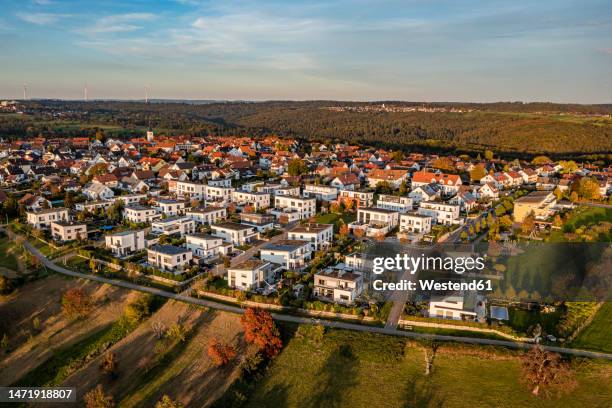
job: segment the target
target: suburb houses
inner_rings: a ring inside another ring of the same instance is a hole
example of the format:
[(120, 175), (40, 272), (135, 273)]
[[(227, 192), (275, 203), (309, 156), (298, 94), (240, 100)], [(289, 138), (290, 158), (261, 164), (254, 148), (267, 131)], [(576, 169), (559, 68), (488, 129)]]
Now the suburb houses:
[(390, 187), (394, 189), (398, 189), (403, 182), (407, 181), (408, 177), (408, 170), (391, 170), (373, 169), (367, 176), (368, 186), (372, 188), (376, 188), (379, 183), (388, 183)]
[(60, 220), (51, 222), (51, 233), (54, 240), (63, 242), (75, 240), (83, 240), (87, 239), (87, 229), (86, 225), (82, 223), (74, 222), (64, 220)]
[(554, 193), (551, 191), (534, 191), (525, 196), (518, 198), (514, 203), (514, 220), (517, 222), (522, 222), (529, 214), (533, 213), (534, 217), (541, 220), (547, 218), (553, 214), (553, 208), (556, 203), (556, 199)]
[(124, 208), (124, 218), (129, 221), (135, 223), (149, 223), (161, 219), (161, 214), (154, 209), (153, 208), (140, 205), (132, 205)]
[(435, 201), (433, 202), (425, 202), (421, 203), (418, 209), (418, 214), (429, 216), (438, 224), (449, 225), (457, 224), (461, 223), (461, 219), (459, 218), (460, 210), (460, 206), (457, 204), (453, 204)]
[(212, 235), (221, 238), (226, 242), (236, 245), (244, 245), (252, 242), (258, 238), (259, 236), (254, 227), (232, 222), (223, 222), (211, 226), (212, 230)]
[(432, 217), (414, 212), (408, 212), (410, 213), (400, 214), (399, 231), (420, 234), (426, 234), (431, 232)]
[(374, 237), (381, 234), (385, 235), (399, 224), (399, 213), (395, 211), (379, 208), (368, 207), (370, 208), (362, 208), (358, 209), (357, 220), (348, 225), (353, 232), (356, 230), (362, 230), (366, 236)]
[(233, 249), (232, 244), (223, 242), (222, 238), (206, 234), (190, 234), (186, 236), (186, 241), (185, 246), (193, 252), (197, 256), (204, 259), (211, 259), (216, 258), (220, 255), (227, 255), (231, 253)]
[(41, 229), (50, 227), (52, 222), (57, 221), (66, 221), (69, 219), (68, 210), (65, 208), (50, 208), (52, 209), (43, 210), (36, 212), (27, 212), (27, 223), (33, 226), (34, 228)]
[(269, 262), (256, 259), (249, 259), (227, 269), (227, 282), (230, 287), (246, 291), (251, 291), (260, 288), (269, 288), (275, 283), (275, 272), (276, 268)]
[(161, 219), (151, 223), (151, 232), (155, 234), (170, 235), (178, 235), (182, 237), (187, 234), (195, 233), (195, 221), (185, 216), (180, 217), (172, 217), (165, 219)]
[(138, 230), (136, 231), (130, 230), (107, 234), (105, 237), (105, 246), (113, 252), (116, 256), (123, 257), (145, 249), (146, 247), (145, 234), (145, 230)]
[(363, 278), (362, 274), (354, 271), (335, 268), (328, 268), (314, 275), (314, 287), (313, 294), (320, 299), (339, 303), (347, 305), (353, 304), (358, 296), (362, 293), (363, 287)]
[(412, 179), (412, 188), (423, 186), (430, 184), (439, 184), (442, 188), (442, 192), (444, 195), (451, 196), (456, 194), (462, 184), (461, 178), (457, 175), (439, 173), (435, 173), (424, 171), (418, 171), (413, 174)]
[(309, 218), (316, 215), (316, 198), (305, 198), (290, 196), (276, 196), (275, 197), (275, 208), (268, 211), (279, 219), (285, 214), (288, 218), (288, 222)]
[(207, 207), (202, 207), (195, 209), (190, 209), (186, 211), (186, 216), (187, 216), (199, 224), (213, 224), (221, 221), (227, 218), (227, 209), (222, 207), (214, 207), (211, 206)]
[(401, 213), (405, 213), (413, 209), (413, 200), (408, 197), (404, 197), (389, 195), (381, 194), (378, 199), (376, 203), (377, 208), (387, 209)]
[(306, 224), (296, 226), (288, 232), (288, 239), (295, 240), (300, 240), (309, 242), (311, 251), (315, 251), (327, 248), (331, 243), (333, 239), (333, 224), (306, 223)]
[(270, 207), (270, 195), (266, 193), (260, 192), (251, 192), (238, 190), (232, 192), (232, 200), (239, 206), (251, 206), (256, 211)]
[(299, 270), (305, 267), (311, 256), (310, 244), (306, 241), (286, 239), (264, 245), (260, 251), (260, 259), (281, 265), (288, 270)]

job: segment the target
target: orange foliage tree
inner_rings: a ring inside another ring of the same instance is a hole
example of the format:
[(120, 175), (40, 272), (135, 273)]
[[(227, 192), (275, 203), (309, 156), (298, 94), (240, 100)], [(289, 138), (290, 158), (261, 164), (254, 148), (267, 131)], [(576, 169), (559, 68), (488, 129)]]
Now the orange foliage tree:
[(209, 357), (212, 359), (217, 366), (221, 366), (225, 365), (234, 358), (237, 354), (235, 348), (228, 344), (224, 344), (219, 341), (215, 338), (212, 338), (209, 343), (207, 352)]
[(247, 308), (244, 314), (241, 318), (241, 322), (245, 332), (245, 340), (256, 345), (267, 357), (274, 357), (279, 353), (282, 347), (282, 343), (279, 332), (274, 322), (270, 313), (260, 308)]
[(71, 288), (64, 293), (61, 300), (62, 308), (62, 313), (69, 318), (83, 318), (87, 316), (92, 307), (92, 301), (89, 295), (81, 288)]

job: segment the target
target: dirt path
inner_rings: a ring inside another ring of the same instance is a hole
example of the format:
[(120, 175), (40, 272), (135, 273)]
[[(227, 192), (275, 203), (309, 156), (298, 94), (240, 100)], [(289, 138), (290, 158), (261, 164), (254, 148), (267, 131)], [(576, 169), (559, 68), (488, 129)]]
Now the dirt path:
[[(0, 384), (9, 384), (13, 383), (30, 371), (50, 358), (54, 350), (66, 347), (77, 342), (88, 335), (108, 325), (119, 317), (129, 297), (130, 291), (113, 286), (80, 279), (68, 279), (58, 276), (52, 276), (28, 284), (0, 302), (0, 331), (8, 335), (10, 354), (1, 356), (0, 365)], [(67, 289), (80, 286), (92, 296), (95, 304), (93, 311), (87, 319), (72, 321), (65, 318), (61, 311), (61, 296)]]

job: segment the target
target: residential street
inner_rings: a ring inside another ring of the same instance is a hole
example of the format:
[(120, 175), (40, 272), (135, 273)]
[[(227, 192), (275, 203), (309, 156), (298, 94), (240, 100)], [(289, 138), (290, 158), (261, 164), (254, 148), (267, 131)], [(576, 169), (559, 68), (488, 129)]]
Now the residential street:
[[(526, 349), (533, 346), (529, 344), (498, 340), (429, 334), (417, 333), (398, 330), (394, 327), (386, 328), (332, 321), (272, 313), (273, 318), (280, 321), (305, 324), (320, 324), (327, 327), (385, 334), (412, 338), (437, 340), (442, 341), (453, 341), (472, 344), (479, 344), (501, 346), (519, 349)], [(45, 267), (68, 276), (96, 281), (143, 292), (176, 300), (208, 307), (233, 313), (244, 313), (242, 308), (212, 301), (199, 299), (154, 288), (138, 285), (128, 282), (106, 278), (99, 276), (85, 274), (69, 270), (58, 265), (51, 261), (27, 241), (23, 244), (30, 252), (42, 261)], [(571, 355), (612, 360), (612, 354), (549, 346), (543, 346), (548, 350)]]

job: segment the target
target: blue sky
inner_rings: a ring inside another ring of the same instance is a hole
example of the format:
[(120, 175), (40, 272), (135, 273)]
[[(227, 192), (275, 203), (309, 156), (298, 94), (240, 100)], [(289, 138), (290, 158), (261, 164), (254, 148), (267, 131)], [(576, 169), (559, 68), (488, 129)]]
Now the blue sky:
[(22, 96), (22, 83), (27, 83), (30, 97), (81, 98), (85, 81), (91, 98), (144, 98), (144, 85), (150, 85), (153, 98), (228, 99), (313, 99), (446, 101), (495, 101), (504, 100), (612, 103), (612, 0), (468, 1), (459, 0), (349, 1), (200, 1), (196, 0), (146, 1), (0, 0), (0, 98), (16, 98)]

